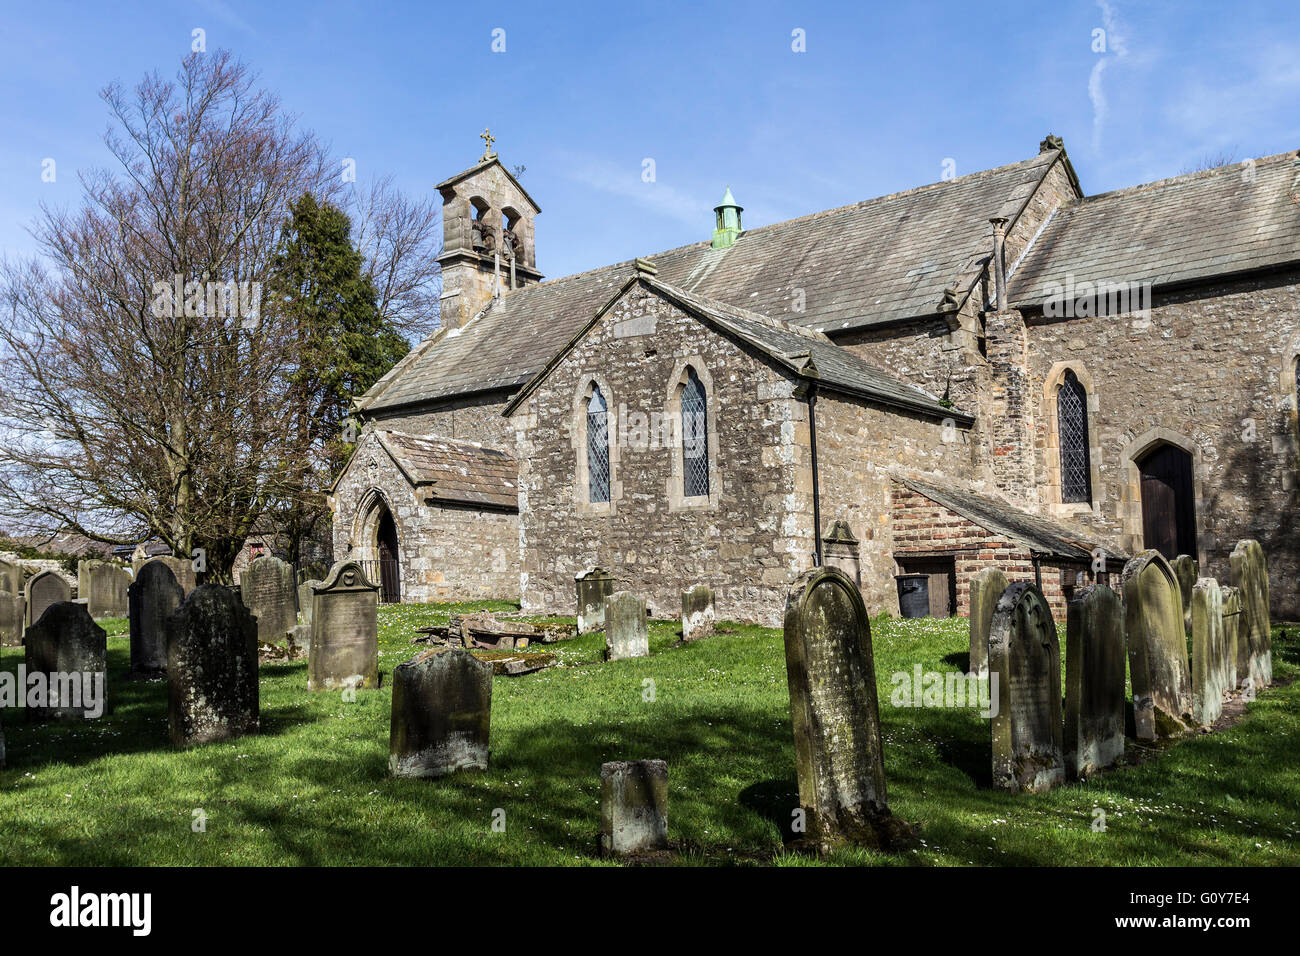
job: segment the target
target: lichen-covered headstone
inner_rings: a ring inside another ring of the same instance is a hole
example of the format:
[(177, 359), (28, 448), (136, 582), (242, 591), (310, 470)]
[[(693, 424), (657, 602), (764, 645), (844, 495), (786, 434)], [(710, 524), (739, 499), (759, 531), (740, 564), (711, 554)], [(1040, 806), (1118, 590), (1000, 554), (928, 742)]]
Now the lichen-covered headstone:
[(622, 591), (613, 593), (606, 599), (605, 618), (606, 647), (605, 659), (610, 661), (628, 658), (648, 656), (648, 626), (645, 599), (631, 592)]
[(697, 585), (682, 593), (682, 632), (684, 641), (692, 641), (713, 636), (716, 620), (716, 616), (713, 589), (701, 584)]
[(1190, 728), (1194, 718), (1191, 677), (1180, 589), (1169, 563), (1156, 550), (1146, 550), (1131, 559), (1125, 566), (1122, 577), (1136, 738), (1140, 740), (1151, 740), (1174, 735)]
[(1185, 630), (1190, 634), (1191, 622), (1191, 605), (1192, 591), (1199, 578), (1199, 566), (1197, 560), (1193, 557), (1185, 554), (1177, 556), (1169, 562), (1175, 578), (1178, 582), (1183, 607)]
[(299, 614), (299, 621), (310, 628), (312, 621), (312, 612), (313, 606), (312, 598), (313, 588), (323, 583), (317, 579), (308, 579), (297, 587)]
[(263, 644), (277, 644), (282, 641), (297, 622), (297, 596), (292, 565), (272, 555), (264, 555), (255, 559), (240, 575), (240, 590), (243, 602), (257, 620), (259, 642)]
[(166, 622), (169, 696), (169, 735), (173, 746), (207, 743), (259, 732), (259, 704), (257, 623), (235, 589), (213, 584), (197, 586)]
[(16, 564), (0, 559), (0, 646), (16, 646), (21, 644), (24, 625), (23, 615), (24, 607), (24, 576), (20, 567)]
[(1239, 589), (1241, 602), (1237, 647), (1237, 679), (1239, 684), (1250, 678), (1256, 691), (1272, 683), (1271, 643), (1268, 570), (1265, 555), (1259, 543), (1251, 538), (1238, 542), (1230, 557), (1230, 562), (1233, 585)]
[(1124, 609), (1119, 596), (1104, 584), (1077, 589), (1067, 607), (1067, 627), (1064, 759), (1066, 771), (1071, 779), (1082, 780), (1119, 760), (1124, 752), (1126, 685), (1126, 659)]
[(488, 769), (493, 666), (463, 649), (440, 650), (431, 649), (396, 667), (393, 676), (389, 769), (394, 777), (437, 778), (465, 769)]
[(167, 662), (166, 622), (184, 600), (184, 592), (167, 563), (154, 559), (141, 566), (128, 590), (130, 641), (130, 670), (133, 675), (147, 676), (165, 671)]
[(1029, 581), (1010, 584), (996, 604), (989, 639), (989, 680), (997, 679), (997, 708), (992, 720), (992, 762), (994, 787), (1015, 792), (1038, 792), (1064, 782), (1063, 735), (1059, 642), (1049, 606), (1039, 589)]
[(789, 593), (784, 616), (784, 643), (803, 832), (798, 842), (825, 854), (844, 844), (891, 849), (907, 831), (892, 815), (888, 806), (869, 619), (858, 586), (839, 569), (822, 567), (807, 571), (795, 580)]
[(72, 600), (72, 589), (65, 579), (54, 570), (45, 570), (27, 580), (25, 587), (25, 627), (29, 627), (42, 616), (45, 610), (55, 603), (68, 602)]
[(987, 567), (974, 574), (970, 580), (969, 617), (970, 633), (969, 672), (984, 676), (988, 674), (988, 640), (995, 607), (1010, 582), (999, 568)]
[(89, 613), (96, 619), (127, 616), (128, 611), (128, 588), (131, 582), (131, 574), (124, 568), (111, 562), (88, 560), (78, 561), (78, 598), (87, 601)]
[(33, 704), (29, 695), (27, 711), (30, 720), (65, 720), (101, 717), (106, 712), (106, 632), (93, 621), (84, 603), (58, 602), (47, 608), (25, 633), (25, 662), (29, 684), (33, 675), (44, 675), (45, 704)]
[(596, 566), (574, 577), (577, 597), (577, 625), (579, 634), (586, 633), (599, 629), (605, 625), (605, 601), (613, 592), (613, 578), (608, 572)]
[(1222, 621), (1223, 626), (1226, 685), (1230, 691), (1238, 687), (1237, 669), (1239, 636), (1239, 629), (1241, 617), (1241, 593), (1238, 588), (1224, 585), (1221, 589), (1221, 599), (1223, 612)]
[(861, 577), (860, 544), (847, 521), (839, 519), (832, 522), (829, 529), (822, 539), (822, 556), (824, 565), (840, 569), (860, 587)]
[(599, 842), (601, 853), (608, 855), (623, 855), (668, 849), (668, 778), (666, 761), (660, 760), (636, 760), (603, 763), (600, 770), (601, 793), (600, 799), (601, 823)]
[(368, 580), (360, 565), (353, 561), (342, 561), (335, 565), (326, 579), (312, 588), (312, 629), (308, 659), (308, 690), (323, 690), (350, 687), (354, 689), (378, 687), (378, 586)]
[(1191, 660), (1194, 716), (1199, 724), (1210, 727), (1221, 714), (1223, 695), (1231, 686), (1228, 682), (1227, 651), (1223, 630), (1222, 594), (1217, 581), (1212, 578), (1201, 578), (1192, 586), (1190, 611), (1192, 640)]

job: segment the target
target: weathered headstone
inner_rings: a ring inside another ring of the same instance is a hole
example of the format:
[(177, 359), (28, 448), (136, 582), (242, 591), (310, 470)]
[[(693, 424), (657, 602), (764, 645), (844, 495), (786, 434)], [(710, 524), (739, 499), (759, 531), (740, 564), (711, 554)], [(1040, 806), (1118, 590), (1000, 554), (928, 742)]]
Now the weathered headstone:
[(0, 558), (0, 589), (14, 593), (21, 593), (26, 579), (20, 566)]
[(148, 563), (159, 562), (165, 564), (171, 571), (186, 596), (197, 586), (197, 574), (194, 568), (194, 560), (170, 555), (160, 555), (145, 559), (139, 559), (133, 562), (134, 575), (138, 576), (140, 570)]
[(308, 579), (298, 586), (297, 591), (298, 598), (299, 618), (300, 622), (310, 627), (312, 622), (312, 602), (313, 588), (323, 583), (316, 579)]
[(1201, 578), (1192, 587), (1190, 612), (1192, 641), (1191, 660), (1194, 715), (1199, 724), (1210, 727), (1221, 714), (1223, 695), (1231, 686), (1228, 680), (1228, 659), (1223, 627), (1222, 593), (1214, 578)]
[(1169, 562), (1175, 578), (1178, 582), (1183, 609), (1185, 629), (1190, 634), (1191, 622), (1191, 603), (1192, 591), (1199, 578), (1199, 566), (1197, 560), (1193, 557), (1185, 554), (1177, 556)]
[(1224, 638), (1224, 647), (1227, 688), (1231, 690), (1236, 689), (1238, 685), (1237, 672), (1239, 629), (1241, 617), (1241, 594), (1238, 588), (1224, 585), (1221, 589), (1221, 597), (1223, 612), (1222, 622)]
[(600, 774), (601, 788), (600, 805), (601, 809), (600, 850), (605, 855), (623, 855), (668, 849), (668, 776), (666, 763), (662, 760), (613, 761), (602, 764)]
[(130, 642), (130, 670), (133, 675), (150, 675), (165, 671), (167, 662), (166, 621), (176, 610), (184, 598), (184, 592), (167, 563), (154, 559), (140, 567), (128, 591)]
[(1146, 550), (1132, 558), (1125, 566), (1122, 577), (1136, 738), (1140, 740), (1153, 740), (1178, 733), (1189, 728), (1193, 719), (1191, 676), (1179, 585), (1168, 562), (1157, 550)]
[(240, 579), (240, 590), (243, 602), (258, 620), (258, 641), (263, 644), (276, 644), (283, 640), (297, 622), (297, 596), (292, 565), (271, 555), (264, 555), (255, 559), (242, 573)]
[(0, 646), (16, 646), (21, 644), (24, 624), (23, 618), (24, 604), (23, 590), (24, 576), (20, 566), (4, 560), (0, 560)]
[(860, 587), (861, 583), (860, 549), (859, 542), (846, 520), (834, 520), (823, 539), (822, 557), (824, 565), (839, 568)]
[(800, 841), (824, 854), (845, 843), (887, 849), (907, 832), (888, 809), (869, 618), (858, 586), (839, 569), (822, 567), (807, 571), (795, 580), (789, 593), (784, 616), (784, 644), (804, 837)]
[(259, 732), (258, 646), (256, 621), (233, 588), (210, 584), (197, 587), (166, 622), (169, 699), (169, 732), (172, 745), (185, 746), (228, 739)]
[(997, 708), (992, 720), (992, 762), (994, 787), (1015, 792), (1038, 792), (1064, 782), (1063, 733), (1059, 643), (1051, 611), (1043, 595), (1033, 583), (1021, 581), (1010, 584), (996, 604), (989, 639), (989, 679), (997, 678)]
[(716, 620), (716, 616), (713, 590), (705, 585), (697, 585), (682, 593), (682, 632), (684, 641), (691, 641), (713, 636)]
[(342, 561), (335, 565), (326, 579), (312, 588), (312, 632), (308, 657), (308, 690), (322, 690), (349, 687), (356, 689), (377, 687), (379, 683), (378, 662), (378, 625), (377, 620), (378, 586), (368, 581), (360, 565), (352, 561)]
[(85, 605), (72, 602), (58, 602), (47, 608), (25, 633), (25, 661), (29, 679), (36, 674), (43, 674), (47, 697), (44, 705), (33, 705), (29, 696), (27, 711), (30, 720), (98, 718), (106, 710), (106, 633), (91, 617)]
[(1004, 573), (996, 567), (988, 567), (980, 570), (970, 579), (969, 617), (970, 633), (969, 672), (984, 677), (988, 672), (988, 642), (994, 611), (998, 602), (1009, 583)]
[(72, 589), (63, 577), (53, 570), (45, 570), (27, 580), (25, 587), (25, 628), (38, 620), (47, 608), (56, 603), (72, 601)]
[(605, 623), (605, 600), (613, 591), (613, 580), (611, 574), (597, 566), (576, 576), (575, 581), (577, 596), (577, 626), (580, 634), (600, 629)]
[(645, 599), (631, 592), (622, 591), (611, 594), (606, 600), (605, 617), (606, 648), (605, 657), (606, 661), (648, 656), (648, 626)]
[(1081, 780), (1119, 760), (1124, 750), (1126, 686), (1126, 661), (1124, 609), (1119, 596), (1104, 584), (1077, 589), (1067, 607), (1067, 629), (1064, 764), (1070, 779)]
[(1241, 614), (1238, 627), (1237, 678), (1239, 684), (1249, 678), (1257, 691), (1272, 682), (1270, 601), (1270, 590), (1266, 557), (1259, 543), (1251, 538), (1238, 542), (1230, 557), (1230, 562), (1233, 585), (1241, 591)]
[(111, 562), (92, 560), (78, 561), (78, 598), (87, 601), (89, 612), (94, 619), (126, 616), (128, 612), (128, 599), (127, 590), (131, 582), (131, 574), (124, 568)]
[(389, 767), (393, 777), (438, 778), (463, 769), (488, 769), (493, 665), (477, 659), (470, 651), (462, 649), (430, 649), (395, 668), (393, 678)]

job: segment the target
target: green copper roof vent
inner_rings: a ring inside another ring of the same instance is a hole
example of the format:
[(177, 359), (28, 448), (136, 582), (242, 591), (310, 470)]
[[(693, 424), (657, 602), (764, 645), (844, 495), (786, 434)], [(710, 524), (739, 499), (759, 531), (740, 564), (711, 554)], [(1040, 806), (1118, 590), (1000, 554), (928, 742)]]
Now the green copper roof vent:
[(716, 249), (724, 249), (733, 245), (737, 237), (742, 230), (741, 219), (742, 206), (737, 205), (728, 185), (722, 202), (714, 208), (716, 219), (716, 225), (712, 238), (711, 248)]

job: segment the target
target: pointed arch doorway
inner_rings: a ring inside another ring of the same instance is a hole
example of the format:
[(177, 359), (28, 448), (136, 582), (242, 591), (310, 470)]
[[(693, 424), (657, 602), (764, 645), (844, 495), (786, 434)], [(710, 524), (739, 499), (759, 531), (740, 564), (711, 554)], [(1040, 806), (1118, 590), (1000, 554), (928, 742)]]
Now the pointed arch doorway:
[(382, 505), (376, 527), (376, 552), (379, 568), (380, 599), (382, 603), (401, 603), (400, 549), (396, 525), (391, 512), (386, 505)]
[(1196, 525), (1193, 457), (1187, 451), (1168, 443), (1160, 443), (1136, 460), (1141, 482), (1141, 498), (1144, 547), (1155, 549), (1169, 560), (1183, 553), (1197, 557)]

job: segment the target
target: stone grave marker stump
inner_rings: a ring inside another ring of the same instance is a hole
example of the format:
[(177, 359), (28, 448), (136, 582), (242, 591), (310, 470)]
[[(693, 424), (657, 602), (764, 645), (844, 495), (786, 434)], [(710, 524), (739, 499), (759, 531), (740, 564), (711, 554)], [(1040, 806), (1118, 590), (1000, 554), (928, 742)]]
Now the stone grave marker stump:
[(257, 623), (235, 589), (215, 584), (199, 585), (166, 621), (169, 698), (169, 733), (172, 744), (179, 747), (218, 741), (259, 732), (259, 704)]
[(1064, 734), (1064, 762), (1067, 774), (1072, 780), (1082, 780), (1119, 760), (1124, 751), (1126, 687), (1126, 658), (1124, 608), (1119, 596), (1104, 584), (1077, 589), (1067, 608), (1066, 695)]
[(430, 649), (395, 668), (393, 678), (389, 769), (392, 776), (407, 778), (439, 778), (464, 769), (486, 770), (488, 766), (493, 666), (464, 649)]
[(682, 632), (684, 641), (693, 641), (708, 637), (713, 635), (716, 621), (716, 616), (713, 589), (701, 584), (697, 585), (682, 593)]
[(668, 849), (668, 777), (666, 761), (661, 760), (634, 760), (603, 763), (601, 767), (601, 824), (599, 846), (602, 854), (616, 856)]

